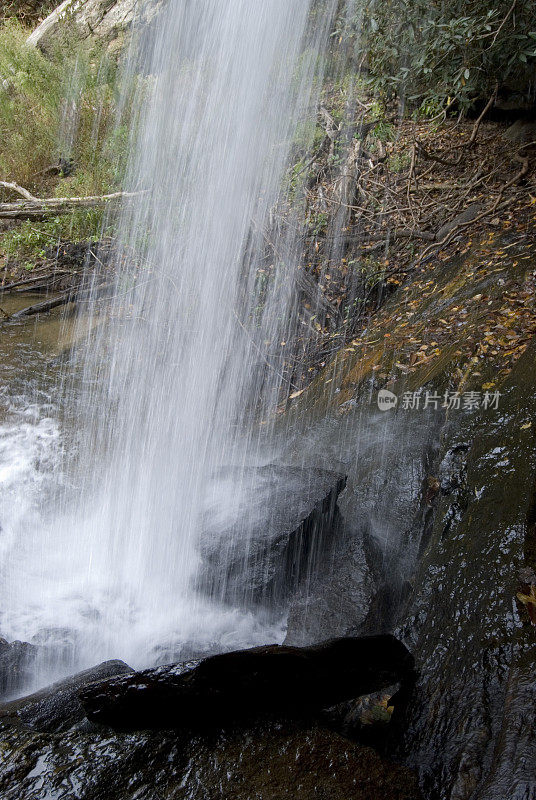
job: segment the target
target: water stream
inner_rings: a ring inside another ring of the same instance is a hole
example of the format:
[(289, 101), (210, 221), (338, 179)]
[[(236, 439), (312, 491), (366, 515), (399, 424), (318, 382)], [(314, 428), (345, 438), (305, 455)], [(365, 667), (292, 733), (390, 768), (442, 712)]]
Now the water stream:
[[(200, 652), (283, 639), (285, 619), (271, 613), (224, 605), (193, 590), (199, 561), (198, 542), (207, 501), (223, 525), (237, 503), (250, 466), (270, 462), (278, 452), (263, 421), (271, 420), (283, 378), (273, 358), (268, 369), (264, 352), (275, 352), (295, 323), (292, 267), (296, 257), (295, 234), (283, 236), (276, 249), (281, 255), (267, 283), (258, 277), (264, 225), (280, 193), (297, 124), (317, 103), (324, 47), (337, 2), (330, 0), (312, 15), (313, 0), (172, 0), (127, 60), (126, 86), (134, 73), (145, 75), (138, 98), (139, 119), (132, 136), (127, 188), (145, 194), (125, 207), (121, 219), (114, 305), (103, 326), (98, 300), (83, 319), (69, 322), (83, 341), (89, 327), (95, 329), (63, 369), (43, 370), (44, 347), (34, 341), (15, 350), (28, 380), (17, 392), (15, 382), (8, 379), (0, 449), (2, 477), (0, 625), (2, 636), (49, 644), (36, 683), (113, 656), (138, 666), (156, 662), (162, 649), (185, 646)], [(214, 476), (232, 464), (235, 484), (221, 492)], [(137, 282), (131, 279), (132, 263), (139, 265)]]

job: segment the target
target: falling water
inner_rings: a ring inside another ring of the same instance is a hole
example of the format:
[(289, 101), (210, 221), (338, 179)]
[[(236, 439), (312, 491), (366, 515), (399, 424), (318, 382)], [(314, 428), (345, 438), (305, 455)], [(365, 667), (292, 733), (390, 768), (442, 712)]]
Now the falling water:
[[(288, 233), (276, 243), (278, 262), (263, 281), (258, 272), (267, 220), (280, 194), (297, 124), (315, 106), (322, 65), (321, 55), (337, 3), (303, 0), (171, 0), (128, 60), (130, 75), (140, 75), (140, 114), (133, 133), (127, 189), (141, 194), (125, 207), (121, 217), (115, 298), (109, 321), (89, 341), (76, 381), (64, 379), (69, 419), (77, 434), (56, 445), (56, 468), (63, 476), (42, 492), (38, 516), (23, 513), (11, 520), (13, 540), (2, 592), (1, 632), (11, 638), (49, 637), (63, 643), (72, 667), (119, 656), (138, 666), (156, 660), (163, 648), (221, 649), (281, 638), (281, 620), (245, 609), (225, 606), (197, 593), (194, 587), (199, 561), (198, 543), (208, 506), (224, 522), (239, 505), (248, 465), (265, 463), (274, 455), (256, 432), (267, 428), (284, 381), (274, 353), (293, 323), (295, 241)], [(223, 490), (216, 476), (232, 464), (234, 481)], [(97, 298), (93, 314), (101, 313)]]

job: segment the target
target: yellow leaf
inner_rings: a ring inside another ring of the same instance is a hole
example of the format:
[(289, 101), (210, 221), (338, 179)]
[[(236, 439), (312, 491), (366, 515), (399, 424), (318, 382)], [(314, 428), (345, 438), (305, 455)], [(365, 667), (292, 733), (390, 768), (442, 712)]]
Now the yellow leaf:
[(525, 605), (536, 605), (536, 600), (535, 587), (531, 585), (531, 591), (530, 596), (522, 593), (517, 593), (517, 598)]
[(294, 399), (301, 395), (305, 390), (306, 389), (304, 389), (293, 392), (290, 396), (290, 399)]
[(521, 426), (520, 430), (525, 430), (531, 428), (532, 426), (532, 422), (529, 422)]

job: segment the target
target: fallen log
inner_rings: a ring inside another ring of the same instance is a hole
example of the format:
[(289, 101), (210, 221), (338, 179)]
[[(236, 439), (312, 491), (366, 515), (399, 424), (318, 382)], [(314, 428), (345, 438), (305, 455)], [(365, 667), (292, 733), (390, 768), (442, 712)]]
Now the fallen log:
[(70, 289), (50, 299), (24, 308), (12, 314), (7, 318), (11, 321), (38, 314), (48, 312), (59, 306), (74, 302), (95, 299), (111, 294), (115, 289), (114, 285), (109, 284), (93, 289)]
[[(80, 197), (46, 198), (35, 198), (28, 193), (24, 195), (26, 199), (8, 203), (0, 203), (0, 219), (41, 219), (51, 216), (70, 212), (77, 209), (84, 209), (96, 207), (110, 203), (142, 196), (146, 191), (136, 192), (117, 192), (105, 195)], [(4, 182), (0, 185), (12, 189), (20, 194), (22, 187), (15, 188), (17, 184), (8, 184)]]
[(0, 285), (0, 294), (7, 293), (19, 288), (28, 286), (32, 287), (28, 291), (33, 291), (32, 285), (44, 280), (47, 281), (54, 280), (58, 277), (73, 273), (67, 270), (57, 270), (44, 275), (42, 271), (30, 278), (20, 280), (4, 285)]
[(92, 684), (81, 691), (79, 697), (89, 720), (123, 730), (175, 728), (205, 730), (232, 727), (236, 724), (269, 717), (295, 719), (313, 716), (328, 707), (397, 684), (410, 685), (415, 678), (414, 659), (404, 645), (392, 635), (336, 639), (308, 647), (269, 645), (209, 657), (190, 669), (177, 665), (148, 670)]
[(51, 299), (29, 306), (14, 313), (9, 316), (9, 320), (14, 320), (41, 313), (45, 313), (57, 307), (74, 301), (76, 297), (76, 292), (68, 291)]

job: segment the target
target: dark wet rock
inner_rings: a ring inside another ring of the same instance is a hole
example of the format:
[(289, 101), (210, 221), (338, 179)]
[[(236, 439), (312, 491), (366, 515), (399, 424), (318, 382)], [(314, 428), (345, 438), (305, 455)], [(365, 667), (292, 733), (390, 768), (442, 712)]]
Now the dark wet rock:
[(520, 587), (520, 568), (525, 578), (533, 567), (533, 528), (531, 524), (536, 488), (536, 443), (533, 425), (536, 418), (535, 363), (536, 347), (534, 343), (518, 362), (502, 389), (499, 410), (461, 416), (451, 424), (445, 438), (445, 456), (439, 478), (444, 489), (428, 544), (414, 582), (415, 592), (399, 634), (419, 657), (420, 677), (410, 704), (412, 711), (407, 721), (404, 752), (408, 763), (420, 768), (425, 796), (440, 800), (525, 800), (536, 797), (536, 733), (532, 723), (536, 706), (536, 683), (534, 679), (536, 643), (529, 613), (517, 597)]
[(23, 698), (0, 704), (0, 719), (5, 720), (18, 721), (38, 731), (49, 732), (59, 732), (67, 730), (86, 717), (78, 696), (80, 690), (93, 682), (134, 672), (124, 661), (111, 660), (72, 676)]
[(314, 574), (332, 539), (331, 533), (336, 516), (337, 497), (345, 487), (346, 479), (342, 474), (325, 470), (283, 466), (272, 464), (257, 468), (247, 468), (243, 471), (230, 468), (222, 471), (215, 477), (209, 490), (203, 537), (200, 546), (202, 564), (197, 581), (198, 587), (212, 597), (238, 605), (264, 604), (270, 607), (284, 603), (304, 580)]
[[(331, 456), (344, 459), (344, 468), (349, 477), (346, 490), (339, 500), (340, 516), (333, 549), (309, 584), (303, 587), (291, 601), (285, 644), (304, 645), (333, 636), (359, 635), (391, 630), (400, 612), (422, 543), (423, 531), (428, 530), (433, 511), (423, 491), (428, 477), (436, 472), (439, 433), (443, 424), (443, 413), (418, 412), (395, 416), (377, 410), (376, 406), (357, 406), (335, 422), (330, 420), (315, 429), (309, 446), (325, 453), (328, 465)], [(297, 442), (302, 455), (308, 452), (306, 438), (301, 435)]]
[(336, 536), (338, 545), (329, 558), (323, 560), (321, 570), (297, 592), (291, 601), (287, 624), (286, 645), (305, 646), (327, 638), (331, 635), (344, 636), (358, 632), (359, 625), (364, 623), (376, 592), (376, 584), (368, 563), (362, 536), (348, 536), (344, 521), (340, 519)]
[(221, 800), (278, 800), (287, 798), (295, 800), (420, 800), (416, 778), (410, 771), (385, 761), (370, 748), (364, 748), (336, 733), (313, 725), (304, 727), (295, 723), (267, 724), (231, 733), (201, 739), (153, 732), (120, 733), (106, 730), (89, 734), (72, 730), (60, 735), (39, 733), (0, 722), (0, 743), (3, 757), (0, 761), (0, 795), (3, 800), (42, 800), (46, 797), (74, 800)]
[[(415, 777), (407, 770), (382, 760), (374, 750), (360, 746), (334, 732), (315, 727), (305, 730), (287, 726), (270, 726), (253, 736), (221, 738), (216, 752), (202, 745), (190, 763), (192, 789), (191, 800), (205, 800), (218, 797), (240, 800), (278, 800), (285, 798), (296, 800), (379, 800), (417, 800), (420, 795)], [(215, 786), (221, 786), (221, 794), (214, 793)]]
[(187, 760), (184, 741), (156, 734), (116, 734), (105, 732), (71, 730), (60, 734), (36, 732), (23, 726), (0, 720), (0, 744), (2, 755), (0, 762), (0, 797), (4, 800), (43, 800), (47, 798), (67, 798), (71, 800), (158, 800), (187, 800), (188, 792), (180, 788)]
[(179, 667), (163, 667), (93, 684), (82, 691), (80, 697), (88, 718), (92, 721), (123, 730), (174, 728), (215, 729), (269, 716), (288, 718), (308, 716), (342, 701), (378, 690), (397, 682), (410, 682), (414, 676), (414, 660), (406, 648), (391, 635), (333, 640), (306, 649), (272, 645), (218, 655), (205, 659), (196, 667), (185, 672)]
[(26, 642), (16, 641), (9, 643), (6, 639), (0, 638), (0, 698), (13, 694), (20, 690), (31, 680), (33, 667), (38, 653), (38, 647)]

